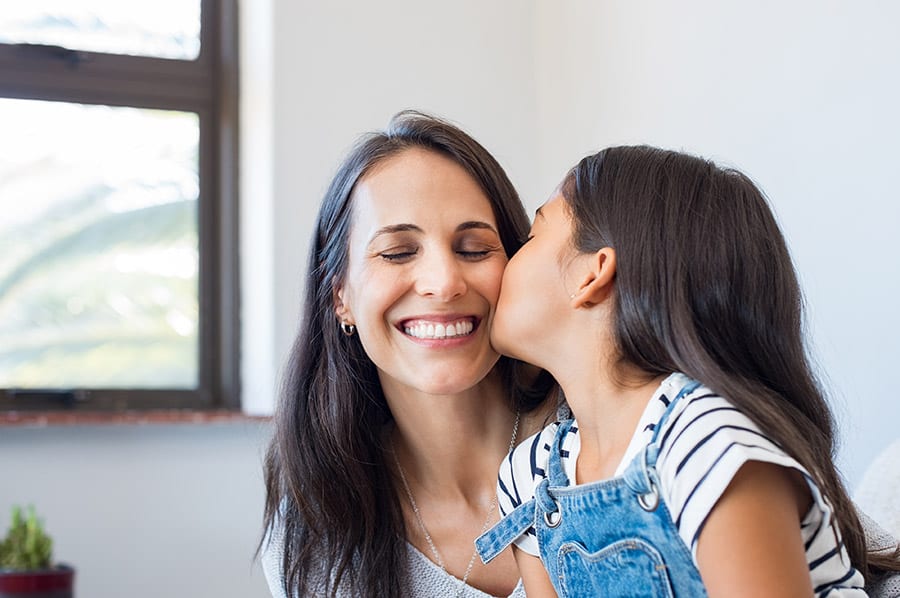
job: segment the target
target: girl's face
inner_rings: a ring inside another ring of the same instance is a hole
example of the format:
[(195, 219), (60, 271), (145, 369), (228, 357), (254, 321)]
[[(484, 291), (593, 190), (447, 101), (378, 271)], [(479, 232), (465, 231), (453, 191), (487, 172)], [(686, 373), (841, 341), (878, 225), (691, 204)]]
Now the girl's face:
[(565, 199), (558, 193), (536, 211), (528, 241), (510, 260), (505, 272), (491, 335), (492, 343), (499, 352), (548, 369), (548, 359), (555, 355), (554, 342), (560, 332), (561, 318), (570, 309), (571, 295), (576, 291), (578, 280), (568, 271), (576, 253), (572, 245), (572, 220)]
[(485, 378), (500, 357), (490, 345), (489, 333), (507, 260), (490, 202), (477, 183), (457, 163), (434, 152), (412, 148), (386, 160), (357, 183), (352, 196), (353, 216), (346, 280), (336, 289), (336, 312), (340, 320), (355, 324), (363, 347), (376, 366), (386, 394), (411, 388), (431, 394), (450, 394), (470, 389)]

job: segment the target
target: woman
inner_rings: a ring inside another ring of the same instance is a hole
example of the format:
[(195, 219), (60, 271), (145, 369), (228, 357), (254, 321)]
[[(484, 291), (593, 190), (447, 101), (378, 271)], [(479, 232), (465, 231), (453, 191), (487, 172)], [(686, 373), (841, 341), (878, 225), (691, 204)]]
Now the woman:
[(309, 259), (302, 325), (293, 348), (266, 463), (267, 494), (263, 561), (274, 595), (415, 596), (525, 596), (510, 550), (486, 567), (476, 559), (472, 540), (498, 519), (495, 486), (497, 466), (518, 439), (539, 430), (556, 409), (555, 401), (546, 401), (550, 378), (532, 374), (530, 391), (519, 382), (525, 370), (492, 350), (489, 333), (504, 267), (527, 234), (529, 222), (515, 190), (500, 166), (482, 146), (456, 127), (430, 116), (409, 112), (396, 115), (385, 132), (365, 137), (341, 165), (322, 202)]

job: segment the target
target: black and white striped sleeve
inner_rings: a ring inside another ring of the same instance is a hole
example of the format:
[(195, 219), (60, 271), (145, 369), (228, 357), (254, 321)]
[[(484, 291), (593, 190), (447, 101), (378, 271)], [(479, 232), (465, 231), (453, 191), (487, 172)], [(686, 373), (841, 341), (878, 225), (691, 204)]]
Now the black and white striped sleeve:
[(814, 503), (802, 522), (801, 532), (805, 545), (811, 577), (817, 596), (859, 596), (863, 583), (861, 574), (852, 567), (842, 542), (832, 523), (832, 509), (807, 471), (768, 437), (745, 415), (726, 400), (702, 388), (677, 406), (660, 431), (657, 468), (663, 490), (663, 495), (679, 534), (696, 559), (697, 543), (707, 518), (741, 466), (749, 461), (765, 462), (796, 470), (807, 480)]

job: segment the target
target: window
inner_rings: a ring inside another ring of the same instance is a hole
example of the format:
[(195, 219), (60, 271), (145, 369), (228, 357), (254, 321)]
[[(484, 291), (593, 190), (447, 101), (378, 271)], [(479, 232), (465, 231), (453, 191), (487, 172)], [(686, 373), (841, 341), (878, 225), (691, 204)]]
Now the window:
[(93, 410), (238, 407), (238, 382), (236, 158), (237, 105), (236, 0), (155, 0), (149, 2), (110, 0), (36, 0), (5, 4), (0, 14), (0, 365), (0, 410), (56, 409)]

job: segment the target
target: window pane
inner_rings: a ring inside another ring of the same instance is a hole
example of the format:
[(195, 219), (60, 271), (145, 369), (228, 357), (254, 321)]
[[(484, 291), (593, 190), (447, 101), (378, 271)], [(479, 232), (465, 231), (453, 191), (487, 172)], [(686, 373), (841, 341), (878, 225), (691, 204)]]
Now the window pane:
[(200, 0), (79, 0), (0, 0), (0, 43), (28, 43), (56, 45), (76, 50), (190, 60), (198, 58), (200, 46)]
[(199, 117), (192, 113), (22, 100), (0, 99), (0, 292), (0, 388), (196, 388), (198, 381), (198, 171)]

